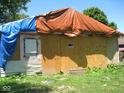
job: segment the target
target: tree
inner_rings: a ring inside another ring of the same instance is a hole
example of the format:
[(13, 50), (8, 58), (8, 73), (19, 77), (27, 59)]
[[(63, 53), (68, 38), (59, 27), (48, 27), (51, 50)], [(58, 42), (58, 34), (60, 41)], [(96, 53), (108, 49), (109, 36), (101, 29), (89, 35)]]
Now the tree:
[(29, 17), (28, 15), (21, 13), (23, 14), (18, 13), (16, 14), (15, 15), (13, 20), (13, 17), (14, 16), (9, 16), (8, 19), (9, 20), (11, 21), (12, 19), (12, 21), (15, 20), (21, 19)]
[(3, 23), (15, 20), (17, 19), (17, 15), (20, 15), (22, 17), (21, 15), (23, 14), (20, 14), (21, 9), (22, 10), (26, 11), (27, 9), (26, 5), (29, 1), (30, 3), (30, 0), (0, 0), (0, 23)]
[(109, 22), (106, 15), (103, 11), (96, 7), (90, 7), (92, 8), (85, 9), (83, 12), (84, 14), (95, 19), (100, 22), (104, 24), (109, 26), (110, 27), (114, 29), (117, 29), (117, 25), (113, 22)]
[(107, 25), (110, 27), (114, 29), (117, 29), (117, 24), (113, 23), (115, 22), (111, 22)]

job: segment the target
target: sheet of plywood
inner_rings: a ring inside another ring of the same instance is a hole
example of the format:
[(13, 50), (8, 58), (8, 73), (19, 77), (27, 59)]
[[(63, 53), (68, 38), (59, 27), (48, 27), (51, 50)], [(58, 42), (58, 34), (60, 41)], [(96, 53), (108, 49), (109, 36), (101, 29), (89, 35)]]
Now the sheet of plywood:
[(107, 50), (107, 46), (106, 42), (107, 38), (94, 36), (92, 37), (90, 37), (84, 40), (87, 40), (83, 42), (88, 42), (86, 43), (84, 48), (82, 48), (83, 50), (81, 51), (84, 51), (87, 61), (88, 67), (105, 67), (107, 64), (106, 54), (107, 52), (106, 48)]
[(79, 46), (78, 37), (73, 38), (69, 38), (69, 37), (64, 36), (62, 37), (61, 38), (60, 44), (61, 42), (60, 47), (61, 45), (61, 56), (62, 54), (61, 59), (61, 63), (62, 61), (61, 65), (61, 69), (63, 72), (67, 72), (72, 69), (78, 68), (78, 67), (82, 66), (82, 62), (79, 52)]
[(41, 38), (42, 48), (43, 60), (42, 65), (43, 69), (43, 73), (51, 74), (55, 73), (60, 72), (61, 64), (60, 48), (60, 44), (59, 39), (60, 39), (58, 35), (42, 35)]

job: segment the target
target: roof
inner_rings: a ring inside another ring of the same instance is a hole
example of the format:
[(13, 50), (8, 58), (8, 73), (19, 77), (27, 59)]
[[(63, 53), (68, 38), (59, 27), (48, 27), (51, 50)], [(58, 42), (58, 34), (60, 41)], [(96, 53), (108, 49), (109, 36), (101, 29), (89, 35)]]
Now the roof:
[(66, 9), (61, 9), (54, 11), (52, 11), (44, 15), (37, 16), (36, 25), (37, 31), (42, 33), (46, 33), (57, 32), (62, 33), (68, 36), (76, 36), (83, 32), (98, 32), (103, 33), (107, 36), (110, 36), (114, 34), (118, 35), (123, 34), (111, 28), (96, 20), (81, 13), (71, 8), (64, 8)]

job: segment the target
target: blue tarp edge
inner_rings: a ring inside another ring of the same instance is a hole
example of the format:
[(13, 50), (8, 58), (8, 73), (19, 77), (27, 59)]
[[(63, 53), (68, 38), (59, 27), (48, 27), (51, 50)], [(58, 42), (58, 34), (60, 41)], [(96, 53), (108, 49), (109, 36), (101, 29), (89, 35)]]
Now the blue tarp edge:
[(29, 17), (31, 18), (27, 18), (12, 22), (7, 23), (2, 25), (0, 25), (1, 38), (0, 39), (0, 67), (5, 68), (7, 61), (12, 55), (14, 52), (16, 47), (16, 43), (18, 36), (20, 32), (36, 32), (36, 17)]

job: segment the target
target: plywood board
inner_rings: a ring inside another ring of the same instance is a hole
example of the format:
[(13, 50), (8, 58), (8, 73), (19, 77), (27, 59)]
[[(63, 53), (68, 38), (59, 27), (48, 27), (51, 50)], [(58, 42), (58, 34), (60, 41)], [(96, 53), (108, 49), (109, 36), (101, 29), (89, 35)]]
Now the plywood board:
[(43, 73), (51, 74), (60, 72), (61, 66), (61, 62), (60, 51), (60, 47), (59, 36), (57, 35), (42, 35), (41, 40), (42, 49), (41, 47), (42, 51), (41, 49), (43, 56), (42, 68), (43, 66)]

